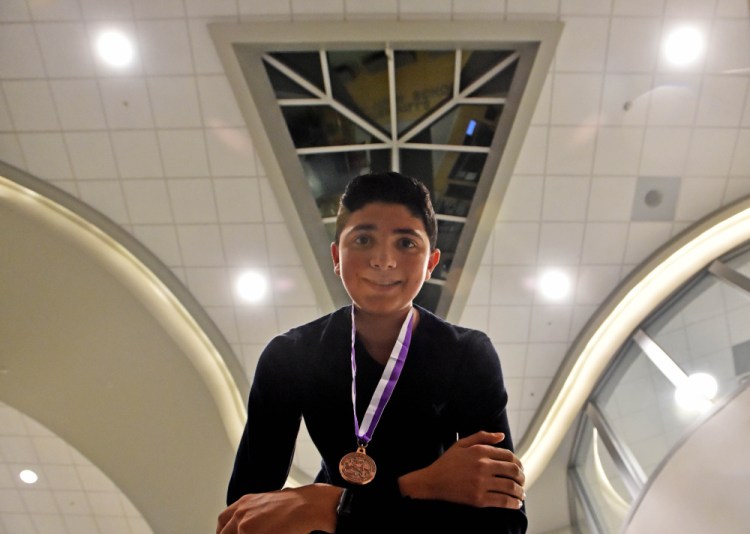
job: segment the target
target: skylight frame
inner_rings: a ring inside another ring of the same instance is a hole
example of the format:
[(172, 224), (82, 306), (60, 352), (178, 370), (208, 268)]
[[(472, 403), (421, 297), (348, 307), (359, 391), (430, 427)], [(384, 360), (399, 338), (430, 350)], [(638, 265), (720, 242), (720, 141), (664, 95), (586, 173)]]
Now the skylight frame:
[[(501, 202), (561, 33), (563, 24), (555, 21), (483, 21), (427, 22), (377, 21), (373, 22), (326, 22), (242, 24), (222, 23), (209, 24), (210, 31), (269, 179), (323, 309), (332, 308), (348, 303), (348, 297), (330, 267), (329, 239), (322, 223), (314, 230), (305, 222), (310, 217), (321, 218), (298, 163), (291, 161), (287, 154), (299, 155), (287, 132), (280, 132), (284, 119), (278, 106), (274, 112), (268, 113), (269, 102), (277, 102), (273, 90), (259, 82), (263, 57), (266, 52), (318, 51), (323, 61), (326, 51), (384, 50), (390, 55), (399, 50), (508, 50), (510, 46), (525, 51), (519, 60), (516, 75), (526, 77), (524, 87), (509, 89), (519, 104), (510, 112), (504, 109), (500, 121), (508, 122), (505, 133), (498, 132), (488, 150), (484, 169), (475, 196), (481, 203), (475, 202), (465, 222), (460, 217), (441, 215), (439, 220), (465, 223), (463, 233), (474, 236), (474, 242), (459, 241), (451, 271), (460, 273), (441, 283), (442, 296), (436, 310), (439, 315), (455, 321), (460, 317), (484, 251), (486, 240), (493, 228)], [(361, 150), (387, 150), (389, 142), (392, 167), (400, 168), (399, 149), (460, 151), (453, 145), (442, 146), (404, 143), (393, 139), (397, 133), (392, 116), (390, 138), (376, 137), (384, 143), (355, 147)], [(471, 88), (461, 90), (457, 71), (453, 80), (453, 103), (463, 103)], [(485, 97), (473, 97), (469, 103), (476, 104), (498, 101)], [(324, 75), (324, 93), (331, 93), (330, 80)], [(391, 110), (394, 104), (395, 89), (392, 85), (389, 92)], [(344, 152), (354, 147), (337, 146), (334, 150)], [(416, 125), (412, 125), (409, 140), (417, 134)], [(476, 148), (466, 148), (465, 152), (485, 152)], [(253, 74), (245, 79), (242, 69)], [(460, 64), (461, 57), (457, 55), (454, 62)], [(317, 88), (312, 94), (320, 95), (321, 91)], [(305, 149), (309, 155), (317, 151)]]

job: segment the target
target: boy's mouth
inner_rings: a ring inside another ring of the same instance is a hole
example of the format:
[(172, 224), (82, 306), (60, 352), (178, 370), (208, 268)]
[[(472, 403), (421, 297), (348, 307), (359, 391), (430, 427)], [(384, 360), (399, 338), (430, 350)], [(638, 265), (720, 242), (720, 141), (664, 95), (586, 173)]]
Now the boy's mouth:
[(400, 280), (381, 280), (367, 279), (365, 280), (371, 284), (382, 287), (389, 287), (394, 286), (400, 284)]

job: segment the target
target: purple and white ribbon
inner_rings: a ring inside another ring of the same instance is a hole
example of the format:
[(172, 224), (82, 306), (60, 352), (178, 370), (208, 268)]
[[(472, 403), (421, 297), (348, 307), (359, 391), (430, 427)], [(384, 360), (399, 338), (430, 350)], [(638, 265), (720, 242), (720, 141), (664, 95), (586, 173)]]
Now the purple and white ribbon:
[(352, 320), (351, 355), (352, 377), (352, 398), (354, 417), (355, 432), (359, 442), (364, 445), (368, 444), (371, 439), (377, 425), (398, 381), (406, 359), (410, 344), (413, 326), (414, 308), (411, 308), (402, 326), (398, 337), (395, 343), (377, 386), (373, 394), (361, 424), (359, 423), (356, 410), (356, 370), (355, 345), (356, 331), (354, 315), (354, 306), (352, 306), (351, 316)]

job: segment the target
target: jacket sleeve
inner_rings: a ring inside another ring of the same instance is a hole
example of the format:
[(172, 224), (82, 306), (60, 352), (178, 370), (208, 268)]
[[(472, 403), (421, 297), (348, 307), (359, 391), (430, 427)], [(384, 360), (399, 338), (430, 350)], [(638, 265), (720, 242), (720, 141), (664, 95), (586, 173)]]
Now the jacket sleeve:
[(271, 341), (261, 355), (249, 395), (247, 421), (237, 452), (227, 494), (227, 505), (231, 504), (247, 493), (257, 493), (281, 489), (285, 484), (293, 457), (295, 444), (301, 421), (301, 411), (298, 400), (299, 396), (295, 388), (296, 380), (293, 343), (282, 336)]

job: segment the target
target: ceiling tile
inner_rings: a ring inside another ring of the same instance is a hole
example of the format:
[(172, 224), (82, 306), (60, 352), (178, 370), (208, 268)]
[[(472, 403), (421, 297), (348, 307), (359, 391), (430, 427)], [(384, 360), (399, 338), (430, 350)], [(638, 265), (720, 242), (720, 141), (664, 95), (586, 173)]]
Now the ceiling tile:
[(612, 0), (561, 0), (560, 9), (561, 15), (607, 15), (611, 12)]
[(646, 123), (649, 108), (650, 96), (650, 91), (653, 85), (651, 76), (631, 74), (622, 75), (612, 74), (605, 77), (600, 115), (599, 120), (600, 124), (625, 125), (642, 125)]
[(20, 134), (18, 137), (22, 151), (28, 164), (27, 170), (32, 174), (43, 179), (53, 180), (68, 179), (73, 177), (72, 169), (64, 139), (62, 135), (57, 133), (30, 133), (28, 134)]
[(196, 84), (193, 77), (150, 77), (148, 81), (148, 89), (157, 128), (201, 127), (202, 124)]
[(269, 254), (269, 259), (270, 265), (282, 266), (297, 265), (301, 265), (301, 260), (299, 255), (296, 250), (295, 246), (286, 224), (266, 224), (266, 232)]
[(594, 165), (594, 174), (598, 176), (605, 175), (637, 175), (643, 142), (644, 129), (640, 127), (622, 127), (618, 128), (606, 127), (601, 127), (598, 132)]
[(689, 176), (722, 176), (727, 175), (731, 167), (735, 142), (737, 135), (736, 130), (723, 128), (695, 128), (693, 132), (685, 170), (685, 174)]
[(234, 300), (231, 287), (227, 282), (228, 277), (226, 268), (193, 268), (187, 267), (185, 270), (188, 286), (191, 292), (203, 306), (228, 306), (233, 304)]
[(266, 344), (275, 336), (279, 333), (274, 307), (266, 307), (245, 305), (237, 308), (237, 320), (242, 344), (247, 343)]
[(505, 378), (520, 378), (524, 377), (527, 358), (527, 345), (524, 343), (518, 343), (516, 344), (497, 344), (496, 349), (500, 359), (502, 371)]
[(211, 223), (218, 222), (218, 219), (211, 181), (207, 178), (194, 178), (181, 180), (168, 180), (167, 185), (171, 201), (174, 220), (178, 223)]
[(683, 174), (685, 158), (687, 157), (690, 140), (690, 130), (685, 128), (658, 128), (654, 127), (646, 130), (639, 174), (655, 176), (678, 176)]
[(547, 155), (547, 171), (556, 174), (581, 174), (588, 175), (591, 171), (593, 165), (594, 149), (597, 129), (592, 127), (582, 126), (578, 127), (551, 127)]
[(743, 20), (717, 19), (713, 21), (711, 32), (706, 48), (706, 61), (705, 68), (706, 72), (722, 73), (727, 70), (746, 68), (750, 67), (750, 33), (747, 29), (747, 18)]
[(536, 263), (538, 248), (540, 227), (539, 223), (523, 223), (510, 222), (496, 225), (493, 234), (494, 246), (493, 263), (497, 265), (530, 265)]
[(146, 522), (144, 518), (139, 515), (137, 516), (126, 516), (130, 530), (130, 534), (153, 534), (153, 530), (151, 528)]
[(271, 273), (271, 282), (273, 289), (275, 304), (281, 307), (288, 306), (315, 306), (317, 302), (311, 283), (303, 267), (292, 267), (273, 267)]
[(32, 514), (49, 514), (58, 513), (59, 510), (55, 498), (55, 493), (48, 490), (32, 490), (22, 492), (22, 499), (24, 500), (27, 510)]
[(624, 254), (628, 230), (628, 224), (624, 222), (617, 223), (613, 222), (591, 222), (586, 225), (581, 261), (584, 264), (611, 264), (616, 265), (621, 263)]
[[(0, 428), (3, 428), (5, 435), (23, 435), (27, 433), (24, 423), (24, 419), (18, 411), (0, 403)], [(7, 487), (1, 484), (0, 484), (0, 487)]]
[(373, 2), (369, 0), (345, 0), (345, 11), (347, 20), (383, 18), (396, 18), (398, 11), (398, 0), (382, 0), (378, 2)]
[(17, 131), (54, 131), (60, 128), (52, 95), (48, 82), (41, 81), (5, 81), (2, 85), (7, 101), (12, 119)]
[(100, 80), (99, 82), (108, 123), (111, 129), (149, 129), (154, 127), (154, 123), (146, 85), (144, 80), (139, 78), (114, 78)]
[(552, 96), (552, 84), (553, 76), (550, 72), (550, 75), (546, 76), (544, 84), (540, 93), (534, 113), (531, 120), (531, 125), (548, 125), (550, 121), (551, 104)]
[(79, 0), (83, 13), (83, 17), (87, 20), (118, 19), (133, 17), (133, 11), (130, 2), (123, 2), (119, 0)]
[(257, 175), (255, 163), (255, 152), (247, 128), (215, 128), (206, 130), (206, 139), (211, 171), (213, 176), (240, 176)]
[[(178, 245), (175, 228), (170, 225), (149, 225), (137, 224), (133, 226), (133, 232), (136, 238), (164, 263), (165, 265), (169, 266), (182, 265), (182, 261)], [(129, 208), (132, 216), (132, 203), (129, 201)]]
[[(7, 516), (18, 514), (26, 514), (26, 508), (22, 499), (20, 491), (13, 488), (0, 488), (0, 521)], [(14, 530), (10, 530), (7, 532), (15, 532)], [(4, 523), (0, 523), (1, 527)], [(6, 528), (11, 528), (6, 525)], [(30, 530), (29, 532), (34, 532)]]
[(606, 54), (609, 24), (609, 18), (583, 17), (570, 17), (565, 19), (565, 29), (562, 34), (554, 59), (554, 67), (557, 72), (600, 72), (603, 68)]
[(183, 259), (186, 266), (203, 266), (201, 267), (221, 266), (225, 264), (225, 257), (219, 229), (218, 225), (182, 225), (178, 227), (178, 238)]
[[(91, 51), (91, 44), (89, 40), (85, 25), (81, 23), (42, 23), (37, 25), (37, 33), (47, 75), (52, 78), (89, 77), (95, 74)], [(60, 46), (63, 42), (66, 46)]]
[(130, 220), (121, 187), (120, 182), (116, 180), (93, 180), (89, 181), (80, 181), (78, 186), (82, 200), (92, 206), (105, 215), (119, 224), (128, 224)]
[(551, 378), (526, 378), (523, 382), (523, 388), (521, 405), (521, 409), (526, 410), (535, 410), (539, 405), (551, 382)]
[(601, 303), (595, 304), (577, 304), (574, 306), (570, 329), (569, 339), (572, 340), (580, 333), (581, 333), (599, 308)]
[(742, 105), (749, 86), (747, 77), (730, 77), (710, 76), (704, 78), (702, 86), (696, 121), (696, 126), (719, 126), (734, 127), (738, 126), (742, 116)]
[(655, 81), (655, 88), (649, 93), (650, 103), (648, 121), (649, 125), (662, 126), (683, 126), (692, 125), (695, 119), (700, 81), (700, 77), (693, 75), (671, 75), (669, 76), (659, 76)]
[(504, 306), (513, 305), (531, 305), (534, 300), (534, 289), (536, 269), (534, 266), (497, 266), (492, 268), (491, 273), (491, 281), (490, 294), (491, 304)]
[(502, 201), (502, 205), (498, 215), (498, 221), (538, 221), (541, 216), (543, 192), (544, 180), (543, 176), (517, 176), (512, 177)]
[(193, 67), (191, 49), (186, 20), (144, 20), (137, 23), (139, 50), (146, 74), (154, 75), (193, 74)]
[(28, 2), (28, 6), (31, 12), (32, 18), (37, 21), (50, 20), (78, 20), (81, 16), (78, 0), (58, 0), (54, 2), (40, 1), (32, 1)]
[(748, 14), (748, 8), (746, 0), (718, 0), (717, 4), (716, 13), (717, 17), (732, 17), (745, 18)]
[[(49, 488), (53, 490), (76, 490), (77, 494), (84, 495), (80, 492), (82, 486), (74, 466), (69, 464), (48, 464), (44, 466), (43, 473), (48, 482)], [(85, 495), (83, 499), (85, 502)]]
[(135, 17), (139, 19), (176, 18), (180, 18), (186, 16), (185, 9), (183, 0), (159, 0), (157, 3), (152, 0), (131, 0), (134, 8)]
[(527, 131), (525, 140), (519, 154), (515, 169), (516, 174), (524, 175), (528, 174), (537, 175), (543, 174), (545, 169), (549, 128), (540, 126), (532, 126)]
[(111, 138), (115, 157), (120, 176), (124, 178), (142, 178), (163, 176), (163, 171), (156, 134), (153, 130), (132, 131), (112, 131)]
[[(239, 343), (239, 335), (237, 321), (235, 315), (234, 307), (207, 307), (206, 310), (208, 314), (220, 330), (229, 343)], [(236, 277), (232, 277), (233, 282)]]
[(693, 222), (717, 209), (721, 206), (722, 198), (724, 193), (726, 181), (725, 177), (718, 177), (716, 178), (683, 178), (682, 177), (675, 218), (680, 221), (688, 221)]
[(0, 33), (0, 70), (3, 74), (3, 78), (40, 78), (45, 76), (44, 66), (41, 53), (39, 49), (33, 25), (29, 24), (3, 24)]
[(93, 80), (52, 80), (50, 84), (62, 127), (66, 130), (82, 130), (105, 129), (107, 126), (102, 105), (102, 101), (98, 84)]
[(166, 175), (172, 177), (197, 177), (209, 175), (208, 162), (204, 132), (200, 130), (159, 130), (158, 137)]
[(558, 0), (506, 0), (508, 13), (521, 13), (525, 15), (536, 15), (541, 14), (558, 15), (559, 5)]
[(590, 178), (581, 176), (547, 176), (544, 181), (544, 190), (542, 220), (547, 221), (584, 221), (586, 214), (586, 207), (589, 195)]
[(220, 221), (226, 223), (251, 222), (263, 222), (259, 184), (259, 179), (247, 177), (245, 178), (217, 178), (212, 181)]
[(67, 132), (64, 136), (76, 178), (81, 179), (94, 179), (113, 178), (118, 176), (111, 144), (107, 133)]
[(542, 223), (539, 240), (539, 264), (545, 266), (553, 266), (574, 265), (578, 264), (583, 242), (583, 234), (585, 226), (583, 223)]
[(214, 44), (208, 32), (208, 24), (217, 20), (215, 19), (190, 19), (188, 22), (188, 27), (192, 50), (195, 73), (208, 74), (224, 74), (223, 66), (220, 60)]
[(208, 17), (231, 16), (238, 16), (237, 0), (185, 0), (185, 6), (189, 17)]
[(240, 14), (244, 20), (291, 20), (291, 2), (259, 2), (256, 0), (238, 0), (238, 5)]
[[(604, 300), (616, 286), (620, 280), (620, 268), (618, 263), (614, 265), (584, 265), (579, 268), (579, 275), (576, 283), (575, 300), (576, 304), (584, 304), (597, 305), (603, 302)], [(623, 247), (624, 252), (624, 242)]]
[(489, 307), (485, 305), (470, 305), (470, 304), (464, 307), (459, 324), (468, 328), (472, 328), (486, 332), (488, 328), (489, 320)]
[(736, 144), (734, 151), (733, 161), (731, 166), (730, 175), (744, 175), (746, 176), (750, 174), (750, 130), (744, 129), (739, 131)]
[(467, 306), (477, 306), (488, 305), (490, 302), (490, 294), (492, 269), (490, 265), (486, 265), (482, 264), (478, 269), (467, 300)]
[(715, 8), (715, 1), (707, 2), (704, 0), (666, 0), (665, 17), (688, 18), (709, 18), (713, 16)]
[(659, 49), (659, 41), (661, 26), (661, 20), (657, 18), (642, 18), (616, 17), (612, 19), (608, 45), (606, 71), (616, 73), (651, 72), (656, 65), (657, 60), (654, 51)]
[(72, 515), (67, 515), (62, 517), (69, 532), (74, 532), (84, 534), (99, 534), (100, 530), (92, 516)]
[(425, 2), (418, 0), (399, 0), (399, 19), (417, 18), (421, 19), (428, 18), (443, 18), (449, 16), (451, 11), (451, 0), (436, 0), (433, 2)]
[(662, 244), (666, 242), (670, 235), (671, 222), (632, 222), (630, 226), (624, 262), (632, 264), (639, 263), (644, 260)]
[[(164, 223), (173, 223), (172, 211), (166, 184), (164, 180), (129, 180), (121, 182), (132, 223), (137, 224)], [(174, 230), (164, 237), (174, 239)]]
[(228, 265), (234, 267), (268, 266), (268, 256), (268, 251), (265, 228), (263, 224), (225, 224), (220, 227)]
[(529, 338), (535, 342), (566, 342), (569, 338), (569, 332), (572, 313), (572, 306), (564, 305), (547, 305), (543, 306), (537, 305), (532, 307), (530, 325)]
[(2, 89), (0, 86), (0, 131), (5, 131), (9, 132), (13, 130), (12, 122), (8, 108), (5, 102), (5, 98), (3, 96)]
[(26, 5), (25, 0), (4, 0), (0, 6), (0, 21), (5, 22), (21, 22), (30, 20), (30, 13)]
[(551, 84), (553, 88), (550, 119), (550, 123), (556, 125), (596, 125), (599, 113), (602, 87), (602, 74), (573, 74), (555, 73)]
[(490, 310), (488, 334), (494, 344), (509, 343), (526, 343), (528, 339), (531, 311), (530, 307), (526, 306), (491, 306)]
[(551, 378), (556, 375), (567, 349), (567, 345), (563, 343), (530, 343), (527, 350), (525, 370), (525, 376), (536, 378)]
[(123, 512), (120, 499), (119, 494), (114, 492), (92, 492), (87, 494), (87, 498), (91, 507), (93, 514), (100, 516), (122, 516)]
[(27, 167), (23, 152), (19, 140), (19, 136), (15, 134), (0, 134), (0, 159), (6, 163), (10, 164), (22, 169)]
[(197, 80), (202, 115), (204, 124), (209, 128), (218, 128), (230, 126), (245, 127), (245, 122), (230, 86), (225, 76), (199, 76)]
[(12, 464), (15, 463), (21, 464), (26, 463), (37, 464), (37, 459), (33, 447), (33, 442), (27, 437), (23, 435), (17, 436), (0, 435), (0, 454), (5, 461)]
[(750, 172), (748, 175), (740, 177), (732, 178), (728, 180), (724, 198), (724, 202), (738, 199), (746, 195), (750, 195)]

